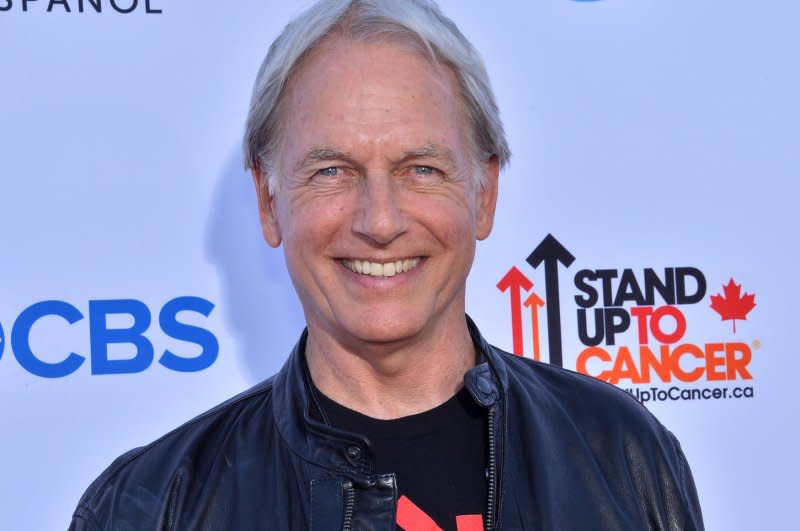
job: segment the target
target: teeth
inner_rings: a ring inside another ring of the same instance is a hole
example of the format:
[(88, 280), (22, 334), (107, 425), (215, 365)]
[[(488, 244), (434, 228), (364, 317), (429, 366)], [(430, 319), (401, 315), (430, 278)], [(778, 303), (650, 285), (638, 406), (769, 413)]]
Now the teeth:
[(393, 262), (381, 263), (355, 259), (351, 260), (343, 260), (341, 261), (344, 266), (355, 273), (377, 277), (391, 277), (397, 274), (409, 271), (419, 265), (421, 258), (410, 259), (398, 260)]

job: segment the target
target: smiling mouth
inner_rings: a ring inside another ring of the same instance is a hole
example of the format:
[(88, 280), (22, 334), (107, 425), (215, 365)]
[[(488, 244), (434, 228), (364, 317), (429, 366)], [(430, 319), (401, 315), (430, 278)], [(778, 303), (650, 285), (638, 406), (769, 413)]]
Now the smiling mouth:
[(343, 259), (339, 260), (344, 267), (353, 272), (362, 275), (377, 277), (391, 277), (398, 274), (407, 272), (417, 267), (423, 258), (419, 257), (406, 259), (387, 262), (382, 263), (356, 259)]

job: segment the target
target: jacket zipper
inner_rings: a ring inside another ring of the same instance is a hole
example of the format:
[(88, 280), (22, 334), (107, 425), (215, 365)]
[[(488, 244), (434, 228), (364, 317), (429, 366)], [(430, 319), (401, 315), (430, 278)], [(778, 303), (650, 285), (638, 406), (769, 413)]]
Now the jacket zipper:
[(355, 495), (355, 490), (352, 481), (348, 480), (344, 482), (343, 487), (345, 491), (346, 501), (342, 530), (345, 531), (350, 531), (352, 528), (353, 513), (354, 509)]
[(488, 415), (488, 444), (489, 462), (487, 482), (488, 482), (488, 494), (486, 520), (486, 527), (485, 531), (493, 531), (495, 528), (495, 519), (496, 485), (496, 477), (497, 473), (496, 464), (496, 444), (494, 431), (495, 415), (495, 406), (493, 405), (489, 408)]

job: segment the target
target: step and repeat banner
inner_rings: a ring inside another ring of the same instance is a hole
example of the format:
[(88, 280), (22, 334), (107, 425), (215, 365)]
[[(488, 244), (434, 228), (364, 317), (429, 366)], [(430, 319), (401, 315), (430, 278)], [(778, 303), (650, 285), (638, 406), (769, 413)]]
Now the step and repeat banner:
[[(506, 350), (602, 378), (631, 393), (679, 437), (692, 467), (709, 530), (791, 529), (798, 475), (796, 288), (800, 103), (798, 3), (789, 1), (600, 0), (440, 1), (443, 8), (484, 55), (514, 154), (502, 177), (494, 235), (480, 245), (468, 286), (468, 310), (489, 340)], [(240, 145), (252, 81), (271, 40), (308, 3), (267, 0), (0, 0), (0, 404), (0, 506), (4, 529), (63, 530), (82, 491), (119, 453), (143, 444), (277, 371), (303, 328), (303, 319), (280, 252), (263, 244), (251, 178), (244, 170)]]

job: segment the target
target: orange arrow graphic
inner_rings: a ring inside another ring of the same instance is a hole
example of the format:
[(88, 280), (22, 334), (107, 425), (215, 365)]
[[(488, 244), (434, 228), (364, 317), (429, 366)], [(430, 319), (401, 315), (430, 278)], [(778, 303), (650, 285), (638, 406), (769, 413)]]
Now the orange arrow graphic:
[(538, 317), (538, 312), (539, 308), (544, 306), (545, 302), (533, 291), (530, 296), (523, 303), (525, 307), (529, 307), (531, 310), (532, 326), (532, 333), (534, 353), (533, 358), (538, 361), (540, 360), (539, 328)]

